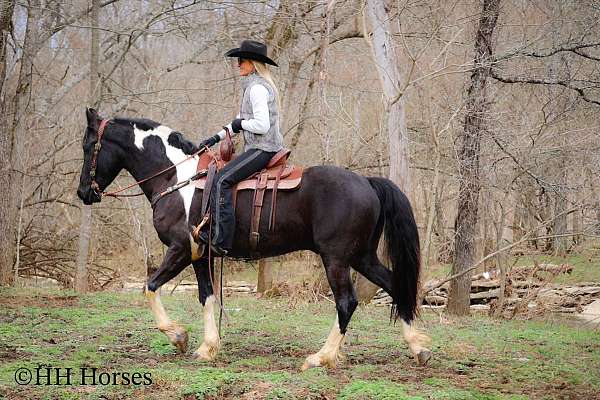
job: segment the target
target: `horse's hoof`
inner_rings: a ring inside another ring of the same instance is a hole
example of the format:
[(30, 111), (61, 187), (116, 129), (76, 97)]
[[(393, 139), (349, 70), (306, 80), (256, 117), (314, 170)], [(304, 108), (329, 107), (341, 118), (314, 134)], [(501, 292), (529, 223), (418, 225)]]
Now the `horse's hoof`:
[(188, 334), (186, 330), (179, 326), (172, 328), (164, 329), (164, 331), (168, 337), (170, 341), (177, 349), (181, 353), (186, 353), (188, 346)]
[(321, 366), (320, 361), (317, 357), (313, 357), (316, 355), (311, 355), (306, 359), (301, 368), (301, 371), (305, 371), (311, 368), (313, 368)]
[(421, 350), (417, 355), (417, 360), (419, 365), (424, 366), (428, 363), (432, 356), (432, 352), (429, 350)]
[(215, 359), (218, 351), (218, 346), (210, 346), (205, 343), (201, 343), (203, 344), (193, 353), (192, 357), (197, 360), (212, 361)]
[(181, 332), (177, 332), (176, 335), (176, 342), (175, 344), (179, 352), (183, 354), (187, 351), (188, 345), (188, 336), (187, 332), (184, 330)]
[(301, 371), (305, 371), (308, 369), (318, 367), (326, 367), (332, 369), (336, 367), (336, 362), (332, 359), (327, 359), (322, 356), (318, 354), (313, 354), (308, 356), (305, 361), (301, 368)]

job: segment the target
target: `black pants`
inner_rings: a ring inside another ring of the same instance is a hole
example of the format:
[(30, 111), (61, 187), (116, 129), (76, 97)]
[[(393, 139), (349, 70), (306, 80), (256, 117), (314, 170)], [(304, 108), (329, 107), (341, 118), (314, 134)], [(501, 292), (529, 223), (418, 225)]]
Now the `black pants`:
[(276, 152), (268, 152), (256, 149), (251, 149), (243, 153), (227, 164), (215, 175), (212, 186), (211, 196), (212, 234), (212, 243), (217, 247), (229, 251), (232, 247), (235, 229), (235, 211), (233, 207), (233, 187), (240, 181), (265, 168)]

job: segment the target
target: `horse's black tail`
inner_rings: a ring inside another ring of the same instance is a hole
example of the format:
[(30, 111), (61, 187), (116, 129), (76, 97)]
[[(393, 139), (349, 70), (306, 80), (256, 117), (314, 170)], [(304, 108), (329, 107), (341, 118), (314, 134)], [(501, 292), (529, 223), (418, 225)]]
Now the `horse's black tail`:
[(370, 177), (368, 180), (376, 192), (381, 204), (381, 211), (378, 224), (384, 223), (385, 242), (387, 254), (391, 262), (392, 273), (391, 294), (393, 301), (391, 316), (395, 320), (400, 317), (409, 324), (417, 314), (417, 304), (420, 268), (420, 250), (418, 230), (409, 200), (393, 182), (387, 179), (378, 177)]

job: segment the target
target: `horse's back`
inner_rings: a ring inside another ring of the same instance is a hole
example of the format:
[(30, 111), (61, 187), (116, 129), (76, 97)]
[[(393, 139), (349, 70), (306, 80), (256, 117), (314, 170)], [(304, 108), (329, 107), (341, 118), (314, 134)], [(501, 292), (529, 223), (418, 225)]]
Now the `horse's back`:
[(297, 250), (312, 250), (321, 253), (321, 248), (347, 235), (358, 237), (360, 242), (366, 241), (376, 224), (379, 216), (379, 201), (367, 178), (345, 169), (332, 166), (315, 166), (305, 168), (300, 186), (297, 190), (278, 190), (275, 225), (272, 230), (268, 230), (269, 222), (269, 213), (264, 211), (271, 209), (271, 191), (267, 192), (264, 199), (259, 244), (255, 255), (251, 254), (248, 243), (251, 208), (245, 206), (253, 203), (253, 191), (238, 192), (236, 212), (236, 237), (234, 245), (236, 256), (252, 258), (278, 255)]
[(329, 203), (349, 203), (355, 208), (360, 208), (365, 207), (370, 208), (374, 202), (379, 204), (377, 196), (367, 178), (363, 176), (346, 169), (334, 166), (315, 166), (305, 169), (303, 177), (303, 186), (301, 186), (311, 193), (313, 201)]
[[(366, 177), (362, 176), (343, 168), (332, 166), (315, 166), (305, 170), (302, 185), (302, 201), (309, 205), (311, 230), (316, 250), (321, 253), (323, 250), (352, 253), (353, 249), (346, 247), (346, 245), (362, 247), (367, 244), (375, 229), (379, 217), (380, 203), (376, 193)], [(344, 242), (346, 237), (349, 242)]]

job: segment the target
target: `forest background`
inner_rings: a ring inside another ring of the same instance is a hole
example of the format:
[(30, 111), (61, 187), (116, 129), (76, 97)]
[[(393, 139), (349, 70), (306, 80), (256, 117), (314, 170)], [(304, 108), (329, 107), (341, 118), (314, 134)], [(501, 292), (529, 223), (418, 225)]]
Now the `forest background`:
[[(160, 262), (164, 250), (152, 227), (152, 211), (146, 199), (106, 200), (92, 208), (84, 207), (75, 194), (81, 168), (86, 105), (98, 108), (103, 116), (149, 117), (179, 131), (195, 143), (215, 133), (237, 113), (241, 90), (235, 62), (222, 56), (246, 37), (264, 41), (280, 67), (272, 69), (281, 94), (283, 136), (296, 165), (337, 165), (365, 176), (387, 176), (399, 185), (411, 199), (419, 228), (425, 276), (452, 275), (448, 308), (457, 314), (468, 313), (470, 275), (472, 271), (497, 268), (506, 273), (517, 256), (548, 255), (568, 257), (598, 253), (597, 238), (600, 231), (600, 127), (600, 6), (596, 1), (532, 0), (438, 1), (433, 0), (227, 1), (103, 1), (2, 0), (0, 10), (0, 282), (8, 286), (37, 277), (51, 278), (63, 286), (95, 290), (117, 286), (130, 277), (142, 277)], [(299, 253), (260, 263), (257, 273), (268, 289), (288, 275), (273, 272), (277, 269), (316, 271), (320, 268), (318, 259), (309, 254)], [(361, 299), (371, 298), (374, 290), (357, 277)], [(116, 189), (133, 182), (124, 172), (113, 185)], [(579, 272), (586, 278), (597, 280), (598, 266)], [(231, 262), (231, 272), (246, 268)]]

